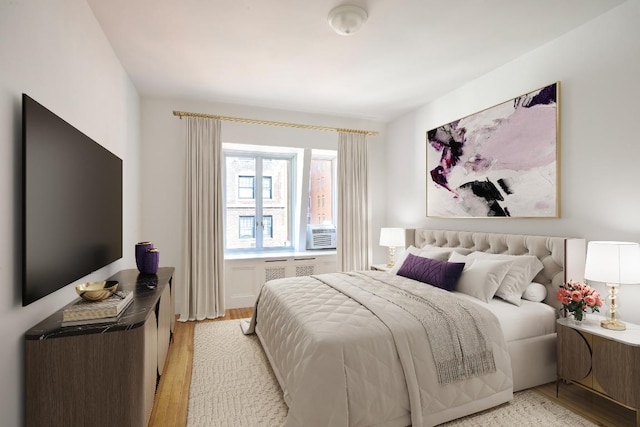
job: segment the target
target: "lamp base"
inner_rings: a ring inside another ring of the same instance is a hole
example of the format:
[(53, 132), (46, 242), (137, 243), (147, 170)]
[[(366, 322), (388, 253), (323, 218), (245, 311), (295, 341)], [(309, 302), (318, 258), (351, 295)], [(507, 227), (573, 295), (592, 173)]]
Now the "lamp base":
[(606, 319), (601, 321), (600, 325), (604, 328), (612, 330), (621, 331), (627, 330), (626, 329), (626, 324), (616, 319)]
[(389, 259), (387, 265), (388, 268), (390, 268), (394, 267), (395, 263), (395, 247), (390, 247), (388, 248), (389, 252)]

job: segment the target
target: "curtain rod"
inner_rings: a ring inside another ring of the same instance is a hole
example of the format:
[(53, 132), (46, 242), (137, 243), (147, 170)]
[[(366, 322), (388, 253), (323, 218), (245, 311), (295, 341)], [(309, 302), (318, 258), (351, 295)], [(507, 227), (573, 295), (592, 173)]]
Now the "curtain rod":
[(325, 126), (312, 125), (273, 121), (262, 120), (243, 118), (196, 113), (173, 110), (173, 115), (182, 119), (183, 116), (192, 117), (197, 117), (217, 119), (225, 121), (229, 121), (253, 124), (258, 124), (275, 126), (316, 130), (339, 132), (347, 132), (364, 134), (374, 136), (378, 135), (379, 131), (361, 130), (329, 127)]

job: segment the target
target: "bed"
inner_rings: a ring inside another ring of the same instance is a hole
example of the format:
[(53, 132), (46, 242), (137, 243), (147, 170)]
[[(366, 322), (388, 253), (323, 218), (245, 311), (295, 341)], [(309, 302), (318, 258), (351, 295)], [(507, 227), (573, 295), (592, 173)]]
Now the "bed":
[[(421, 229), (407, 230), (408, 249), (391, 272), (369, 271), (337, 273), (274, 280), (266, 283), (260, 294), (250, 323), (243, 326), (244, 332), (257, 334), (283, 391), (284, 399), (289, 408), (286, 426), (432, 426), (508, 402), (516, 391), (553, 381), (556, 377), (555, 352), (555, 323), (558, 310), (555, 294), (558, 286), (568, 279), (583, 278), (585, 240), (569, 238)], [(499, 287), (516, 268), (524, 261), (540, 266), (524, 291)], [(424, 274), (438, 286), (425, 285)], [(532, 300), (521, 299), (523, 293)]]

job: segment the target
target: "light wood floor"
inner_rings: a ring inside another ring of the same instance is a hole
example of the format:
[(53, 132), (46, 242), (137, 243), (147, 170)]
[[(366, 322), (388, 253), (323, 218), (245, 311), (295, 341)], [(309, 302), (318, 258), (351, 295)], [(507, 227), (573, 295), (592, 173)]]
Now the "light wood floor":
[[(148, 427), (166, 426), (185, 427), (187, 423), (187, 414), (193, 355), (193, 339), (196, 322), (176, 322), (173, 337), (173, 341), (170, 346), (162, 376), (160, 377), (153, 408)], [(252, 316), (253, 308), (226, 310), (225, 317), (213, 320), (205, 320), (213, 322), (217, 321), (247, 318)]]
[[(165, 426), (186, 427), (187, 413), (193, 353), (193, 341), (195, 322), (176, 322), (176, 325), (163, 374), (159, 382), (149, 427)], [(556, 397), (556, 383), (551, 383), (535, 388), (539, 393), (592, 421), (597, 425), (609, 427), (632, 427), (636, 425), (636, 412), (632, 411), (587, 391), (577, 386), (561, 383), (559, 390), (559, 398)], [(253, 308), (227, 310), (224, 318), (208, 321), (231, 320), (251, 317)]]

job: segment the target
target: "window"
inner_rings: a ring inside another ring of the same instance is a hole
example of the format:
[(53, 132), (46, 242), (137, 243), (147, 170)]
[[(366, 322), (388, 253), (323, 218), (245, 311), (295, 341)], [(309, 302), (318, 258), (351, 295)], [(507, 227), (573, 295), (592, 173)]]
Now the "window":
[(255, 199), (255, 176), (238, 176), (238, 198), (243, 199)]
[[(251, 239), (255, 238), (255, 229), (259, 226), (255, 222), (255, 216), (239, 216), (239, 231), (238, 235), (240, 239)], [(270, 214), (266, 216), (263, 216), (263, 233), (265, 238), (273, 238), (273, 233), (272, 224), (273, 218)]]
[(292, 249), (293, 211), (294, 183), (292, 179), (296, 156), (293, 152), (284, 153), (259, 151), (256, 146), (246, 150), (227, 150), (223, 145), (223, 151), (225, 162), (225, 251), (250, 251), (276, 249)]
[(305, 226), (322, 225), (334, 225), (336, 201), (335, 180), (337, 151), (223, 143), (224, 170), (224, 194), (225, 223), (224, 244), (226, 253), (285, 251), (293, 250), (295, 242), (303, 246), (295, 249), (304, 250), (305, 238), (298, 235), (298, 231), (306, 236)]
[(272, 199), (272, 177), (268, 176), (264, 176), (266, 177), (263, 177), (263, 199)]
[[(243, 199), (255, 199), (255, 176), (238, 176), (238, 198)], [(263, 179), (263, 199), (272, 199), (272, 177), (266, 175)]]
[[(313, 150), (311, 159), (310, 176), (309, 184), (314, 183), (316, 185), (309, 185), (309, 198), (307, 218), (311, 220), (310, 224), (323, 225), (335, 225), (334, 217), (336, 217), (335, 208), (336, 193), (334, 185), (335, 181), (337, 153), (335, 151), (317, 150)], [(315, 203), (310, 202), (315, 199)]]
[(272, 238), (273, 236), (273, 226), (272, 228), (273, 220), (273, 216), (269, 215), (265, 215), (267, 216), (263, 216), (263, 234), (265, 238)]
[(239, 228), (238, 237), (241, 239), (251, 239), (255, 238), (255, 216), (239, 216)]

